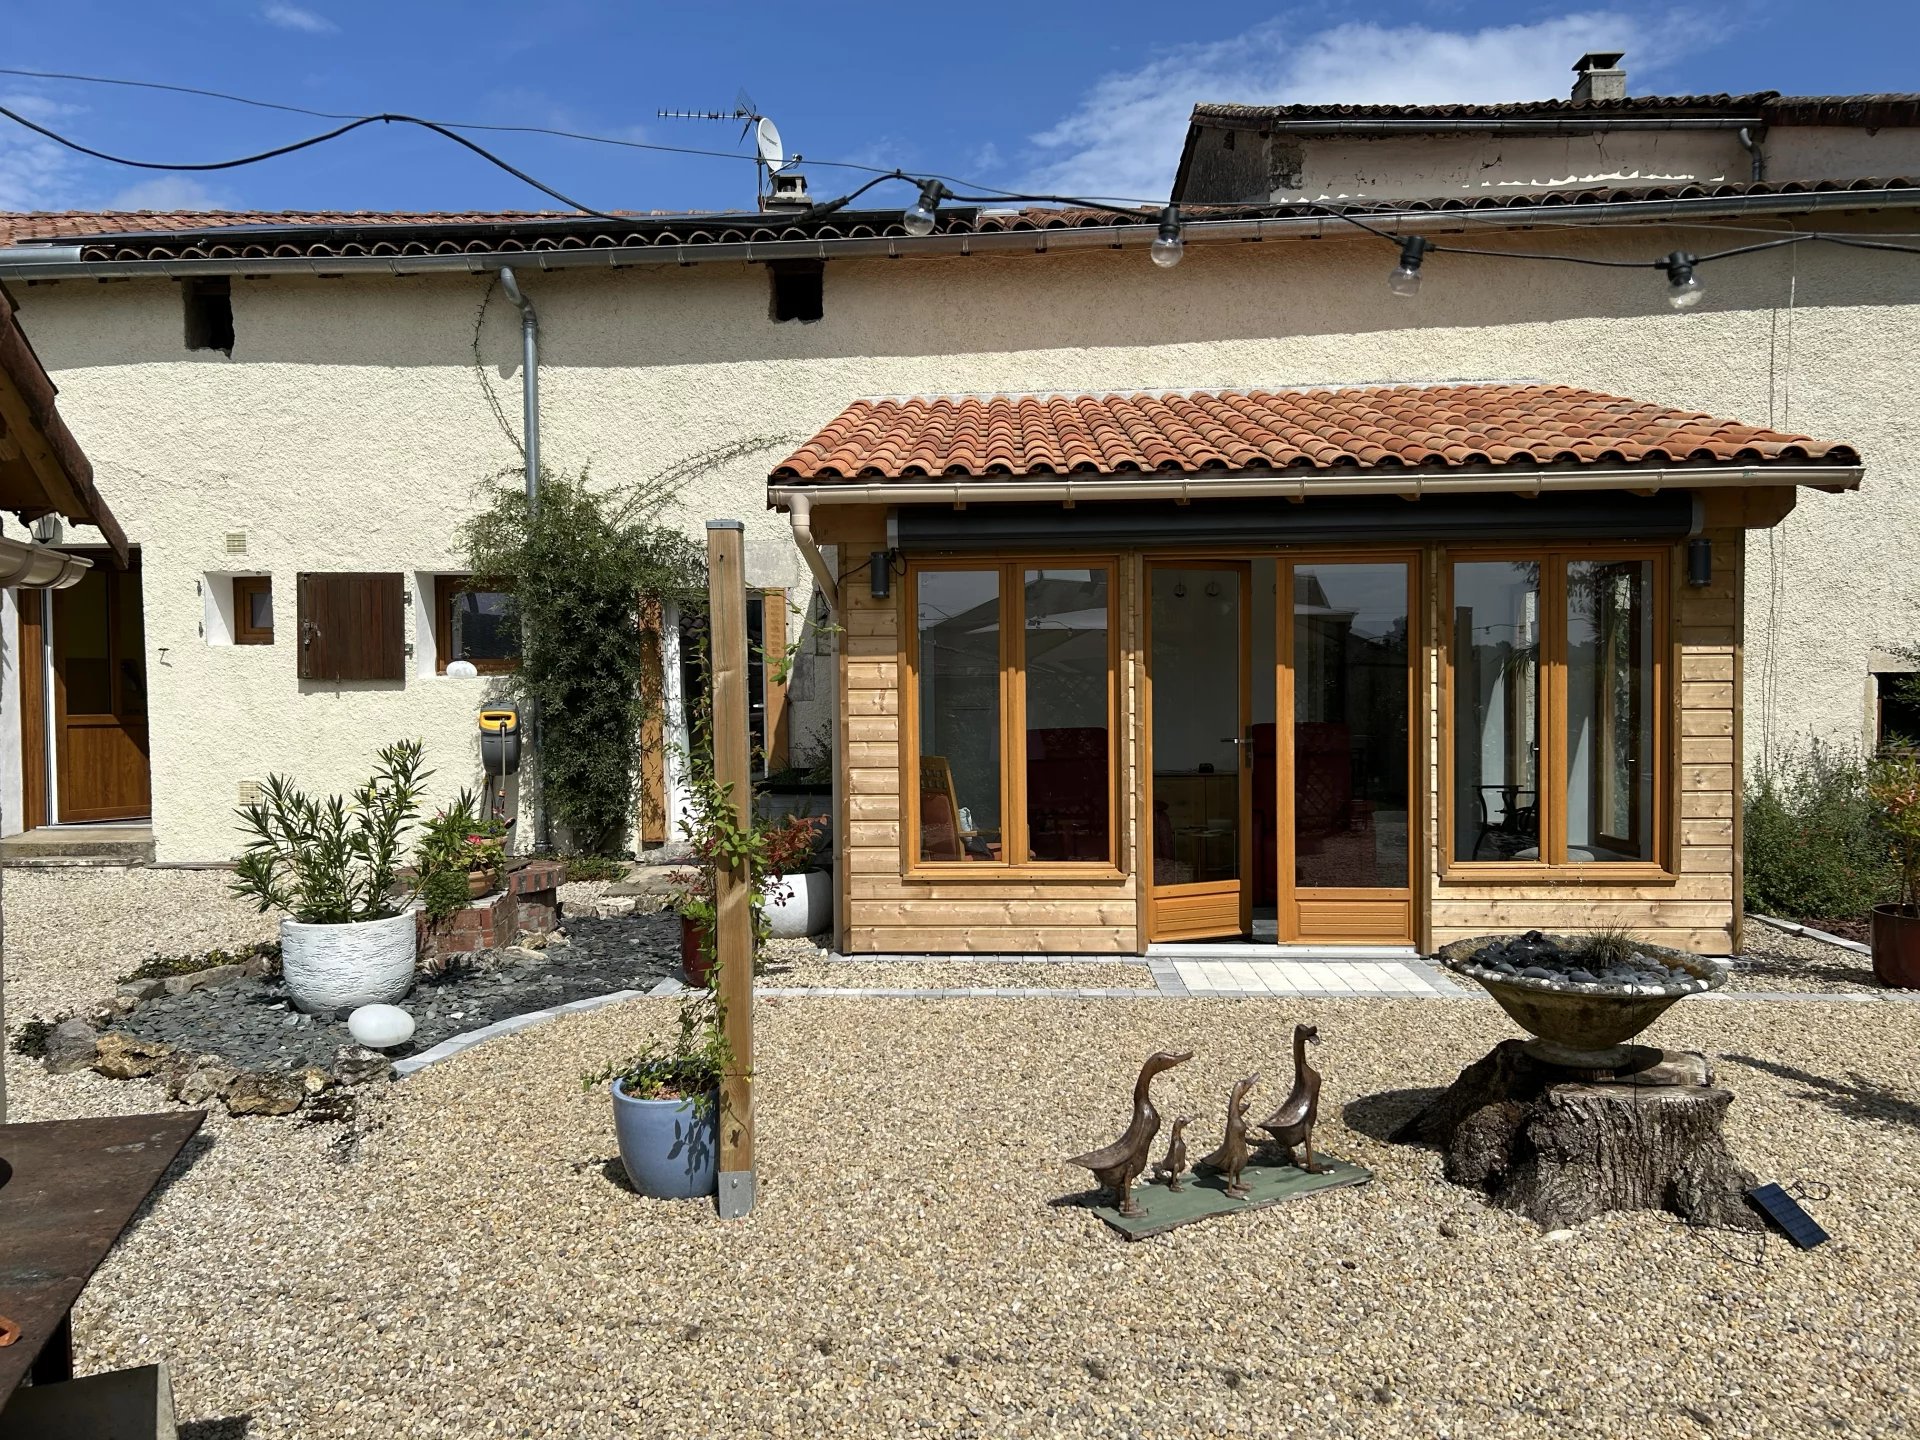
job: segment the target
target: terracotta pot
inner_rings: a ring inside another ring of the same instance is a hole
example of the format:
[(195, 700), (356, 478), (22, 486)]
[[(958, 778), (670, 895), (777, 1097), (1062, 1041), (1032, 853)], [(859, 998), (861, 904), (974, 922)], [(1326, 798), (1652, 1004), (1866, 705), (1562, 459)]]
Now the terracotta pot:
[(1874, 972), (1882, 984), (1892, 988), (1920, 989), (1920, 915), (1911, 907), (1890, 904), (1873, 906), (1871, 921), (1871, 947)]
[(706, 925), (687, 916), (681, 916), (681, 957), (683, 973), (688, 983), (695, 986), (708, 986), (711, 962), (705, 951)]
[(468, 872), (468, 887), (470, 899), (479, 899), (492, 893), (498, 888), (499, 880), (498, 870), (490, 868), (484, 870)]

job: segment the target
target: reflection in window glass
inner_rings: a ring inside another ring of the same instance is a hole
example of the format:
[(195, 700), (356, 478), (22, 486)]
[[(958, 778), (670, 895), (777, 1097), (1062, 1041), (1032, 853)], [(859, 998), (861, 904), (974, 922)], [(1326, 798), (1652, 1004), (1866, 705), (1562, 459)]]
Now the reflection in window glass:
[(1154, 885), (1165, 886), (1233, 881), (1240, 877), (1241, 832), (1242, 700), (1240, 681), (1242, 577), (1238, 570), (1200, 566), (1176, 568), (1156, 564), (1151, 571), (1151, 638)]
[(504, 592), (482, 591), (460, 591), (452, 597), (452, 658), (472, 661), (513, 659), (519, 655), (518, 628), (510, 613), (509, 597)]
[(272, 596), (271, 589), (266, 586), (247, 590), (248, 615), (246, 623), (253, 629), (269, 632), (273, 630)]
[(919, 859), (936, 862), (1004, 860), (1001, 829), (1000, 600), (998, 569), (922, 571), (916, 582), (917, 670), (920, 758)]
[(1453, 854), (1458, 861), (1539, 860), (1540, 748), (1540, 567), (1537, 561), (1462, 562), (1453, 566), (1452, 620)]
[(1567, 568), (1566, 740), (1567, 750), (1566, 828), (1569, 863), (1645, 861), (1653, 859), (1653, 564), (1649, 561), (1571, 561)]
[(1295, 565), (1293, 619), (1295, 880), (1301, 887), (1396, 888), (1409, 884), (1408, 742), (1409, 722), (1408, 572), (1405, 563), (1361, 564)]
[(1046, 568), (1023, 571), (1027, 851), (1031, 860), (1101, 862), (1110, 859), (1109, 618), (1109, 577), (1107, 569)]

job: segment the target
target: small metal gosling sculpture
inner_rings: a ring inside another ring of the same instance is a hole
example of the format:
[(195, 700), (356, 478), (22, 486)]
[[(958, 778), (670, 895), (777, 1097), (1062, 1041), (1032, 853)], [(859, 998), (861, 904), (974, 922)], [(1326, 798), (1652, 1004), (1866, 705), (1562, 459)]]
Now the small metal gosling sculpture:
[(1241, 1182), (1240, 1177), (1250, 1157), (1247, 1133), (1248, 1094), (1257, 1084), (1260, 1076), (1256, 1073), (1239, 1081), (1234, 1085), (1228, 1101), (1225, 1120), (1225, 1136), (1219, 1148), (1198, 1162), (1199, 1166), (1220, 1174), (1226, 1182), (1225, 1193), (1236, 1198), (1244, 1198), (1250, 1194), (1250, 1188)]
[(1150, 1086), (1155, 1075), (1193, 1058), (1190, 1052), (1159, 1052), (1149, 1057), (1141, 1068), (1134, 1088), (1132, 1117), (1126, 1130), (1117, 1141), (1100, 1149), (1069, 1158), (1068, 1162), (1091, 1170), (1101, 1184), (1113, 1190), (1119, 1215), (1130, 1218), (1146, 1213), (1133, 1201), (1132, 1183), (1147, 1167), (1150, 1148), (1160, 1126), (1160, 1116), (1151, 1099)]
[(1313, 1154), (1312, 1131), (1317, 1119), (1317, 1108), (1322, 1079), (1320, 1073), (1309, 1065), (1306, 1058), (1306, 1045), (1319, 1043), (1317, 1026), (1302, 1024), (1295, 1027), (1293, 1044), (1295, 1077), (1293, 1089), (1277, 1109), (1257, 1126), (1271, 1138), (1287, 1165), (1298, 1165), (1293, 1152), (1296, 1145), (1305, 1144), (1305, 1173), (1326, 1174), (1328, 1167), (1316, 1164)]
[(1164, 1181), (1169, 1191), (1177, 1194), (1185, 1189), (1179, 1177), (1188, 1168), (1187, 1147), (1183, 1132), (1194, 1118), (1191, 1114), (1176, 1118), (1172, 1123), (1171, 1139), (1163, 1160), (1153, 1167), (1152, 1181), (1158, 1182)]

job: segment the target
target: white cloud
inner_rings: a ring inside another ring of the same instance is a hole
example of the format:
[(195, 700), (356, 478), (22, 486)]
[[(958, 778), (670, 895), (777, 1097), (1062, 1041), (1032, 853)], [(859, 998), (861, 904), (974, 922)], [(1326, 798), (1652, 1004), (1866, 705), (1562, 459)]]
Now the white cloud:
[(309, 34), (324, 34), (336, 32), (338, 28), (332, 21), (314, 12), (281, 0), (270, 0), (262, 7), (261, 16), (268, 22), (279, 27)]
[[(1291, 18), (1267, 22), (1226, 40), (1167, 48), (1133, 72), (1105, 75), (1089, 89), (1071, 114), (1031, 139), (1033, 153), (1020, 187), (1031, 191), (1095, 197), (1164, 198), (1175, 174), (1191, 107), (1198, 102), (1265, 104), (1332, 102), (1394, 104), (1512, 101), (1566, 96), (1573, 62), (1588, 49), (1624, 49), (1636, 80), (1674, 61), (1676, 32), (1690, 29), (1685, 16), (1665, 15), (1657, 36), (1643, 21), (1618, 12), (1593, 11), (1526, 24), (1457, 31), (1351, 22), (1317, 29)], [(1635, 66), (1636, 53), (1650, 58)]]
[(139, 182), (118, 192), (109, 199), (104, 208), (113, 210), (196, 211), (220, 210), (230, 208), (220, 194), (210, 190), (193, 178), (166, 176)]
[[(64, 209), (75, 203), (73, 179), (74, 162), (71, 153), (25, 129), (17, 129), (9, 122), (0, 122), (0, 210)], [(85, 112), (83, 107), (53, 100), (37, 93), (0, 92), (0, 104), (36, 121), (46, 123)]]

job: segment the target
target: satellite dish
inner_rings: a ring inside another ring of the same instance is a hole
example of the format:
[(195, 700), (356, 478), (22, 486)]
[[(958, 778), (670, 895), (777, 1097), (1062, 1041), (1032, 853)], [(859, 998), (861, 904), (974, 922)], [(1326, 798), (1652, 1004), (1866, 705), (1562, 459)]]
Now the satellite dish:
[(763, 116), (758, 118), (754, 126), (758, 157), (771, 173), (777, 173), (787, 165), (780, 134), (777, 127), (772, 120)]

